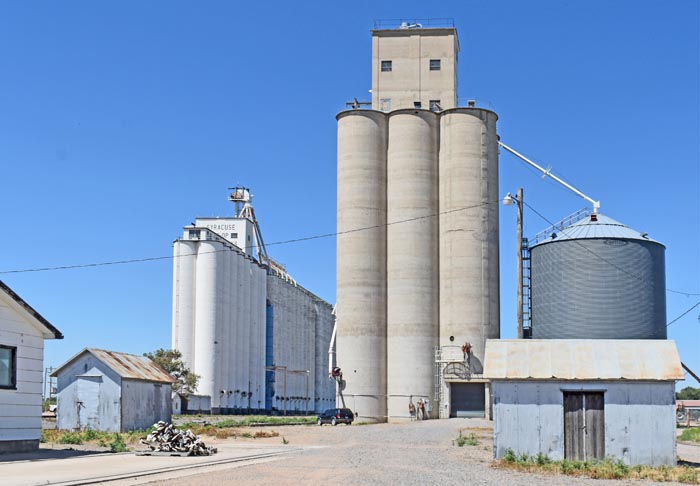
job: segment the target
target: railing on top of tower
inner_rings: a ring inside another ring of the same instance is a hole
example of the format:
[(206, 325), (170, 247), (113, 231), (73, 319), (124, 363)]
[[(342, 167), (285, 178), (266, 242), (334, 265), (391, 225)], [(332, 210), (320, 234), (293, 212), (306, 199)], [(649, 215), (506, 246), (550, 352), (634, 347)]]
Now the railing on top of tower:
[(559, 222), (542, 231), (538, 232), (534, 237), (528, 239), (530, 246), (544, 241), (551, 238), (552, 234), (563, 230), (577, 222), (582, 220), (590, 216), (592, 212), (591, 208), (587, 207), (580, 209), (566, 217)]
[(455, 28), (455, 23), (454, 18), (403, 18), (401, 19), (378, 19), (374, 21), (374, 30), (402, 30), (426, 28)]
[[(457, 99), (457, 108), (480, 108), (496, 112), (494, 104), (490, 100), (478, 98), (473, 98), (461, 97)], [(346, 101), (341, 111), (366, 109), (369, 110), (373, 109), (371, 101), (363, 101), (356, 98), (350, 101)], [(397, 103), (390, 103), (386, 105), (386, 109), (380, 109), (379, 111), (389, 112), (401, 109), (416, 109), (415, 102), (411, 102), (404, 106)], [(439, 112), (445, 109), (438, 104), (437, 105), (421, 106), (420, 108), (432, 111)]]

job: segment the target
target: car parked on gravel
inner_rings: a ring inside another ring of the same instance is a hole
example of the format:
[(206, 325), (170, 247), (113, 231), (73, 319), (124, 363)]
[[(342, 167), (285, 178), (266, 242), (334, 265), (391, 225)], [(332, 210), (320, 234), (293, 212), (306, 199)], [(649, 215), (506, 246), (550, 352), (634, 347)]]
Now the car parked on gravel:
[(340, 423), (344, 423), (349, 425), (353, 422), (354, 418), (354, 413), (350, 409), (346, 408), (333, 408), (325, 411), (317, 416), (317, 424), (322, 425), (325, 423), (329, 423), (334, 426)]

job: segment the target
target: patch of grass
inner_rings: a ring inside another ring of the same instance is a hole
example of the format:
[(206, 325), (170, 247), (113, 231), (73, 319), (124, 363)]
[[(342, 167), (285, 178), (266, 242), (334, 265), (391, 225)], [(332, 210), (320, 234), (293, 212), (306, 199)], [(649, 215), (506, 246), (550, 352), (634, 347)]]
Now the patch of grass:
[(251, 416), (243, 416), (235, 418), (228, 418), (211, 423), (185, 422), (179, 427), (184, 428), (189, 428), (194, 431), (195, 427), (210, 426), (221, 428), (257, 426), (260, 425), (308, 425), (316, 423), (316, 416), (277, 416), (253, 415)]
[(74, 433), (75, 432), (66, 432), (57, 438), (56, 442), (60, 444), (73, 444), (77, 445), (83, 443), (82, 434), (78, 432)]
[(453, 444), (459, 447), (463, 447), (465, 445), (471, 446), (475, 446), (479, 444), (479, 442), (474, 433), (472, 433), (468, 436), (464, 436), (460, 430), (458, 437), (454, 441), (453, 439)]
[(77, 444), (92, 443), (102, 447), (110, 447), (118, 434), (119, 442), (126, 444), (132, 444), (137, 442), (141, 438), (145, 438), (147, 431), (134, 431), (122, 433), (112, 433), (88, 429), (83, 431), (49, 430), (42, 430), (42, 435), (40, 441), (46, 443), (71, 444)]
[(529, 456), (525, 454), (518, 455), (509, 448), (502, 459), (494, 464), (495, 467), (501, 467), (529, 472), (570, 475), (568, 476), (585, 476), (594, 479), (647, 479), (659, 482), (666, 482), (673, 481), (691, 484), (700, 484), (700, 468), (695, 468), (684, 466), (662, 466), (658, 467), (640, 466), (630, 466), (617, 459), (608, 459), (601, 461), (573, 461), (569, 460), (553, 461), (548, 457), (541, 453), (535, 456)]
[(113, 453), (127, 452), (129, 450), (121, 434), (115, 433), (113, 436), (113, 440), (109, 443), (110, 451)]
[(282, 443), (286, 445), (287, 444), (289, 444), (289, 440), (287, 440), (283, 435), (282, 437)]
[(700, 428), (688, 428), (683, 430), (679, 437), (679, 440), (684, 441), (700, 442)]

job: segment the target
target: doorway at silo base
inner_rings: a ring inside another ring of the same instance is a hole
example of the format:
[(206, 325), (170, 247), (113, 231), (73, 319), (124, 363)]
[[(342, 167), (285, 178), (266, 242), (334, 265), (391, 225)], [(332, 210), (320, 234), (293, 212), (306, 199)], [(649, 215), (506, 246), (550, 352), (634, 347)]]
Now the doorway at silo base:
[(449, 387), (450, 405), (450, 418), (485, 418), (485, 413), (486, 394), (484, 383), (476, 383), (448, 382)]

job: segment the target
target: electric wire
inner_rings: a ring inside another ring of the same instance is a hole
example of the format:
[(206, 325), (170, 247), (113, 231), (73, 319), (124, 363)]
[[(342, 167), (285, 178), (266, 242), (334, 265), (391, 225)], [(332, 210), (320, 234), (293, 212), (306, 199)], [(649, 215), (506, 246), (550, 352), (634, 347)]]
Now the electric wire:
[(667, 327), (669, 326), (683, 317), (689, 313), (694, 309), (700, 305), (700, 301), (697, 302), (697, 303), (688, 309), (680, 315), (668, 323), (666, 326)]
[[(597, 258), (620, 271), (640, 281), (644, 281), (643, 277), (635, 274), (617, 265), (613, 262), (605, 258), (584, 245), (574, 238), (571, 241), (579, 245), (585, 250)], [(546, 222), (552, 226), (556, 226), (556, 224), (552, 222), (533, 207), (527, 203), (523, 201), (524, 205), (526, 206)], [(674, 290), (675, 289), (665, 288), (667, 292), (683, 295), (687, 297), (694, 296), (700, 296), (700, 293), (692, 293)]]
[[(166, 260), (170, 260), (183, 257), (195, 256), (198, 254), (209, 254), (230, 251), (238, 252), (236, 249), (226, 247), (220, 250), (216, 250), (177, 255), (160, 256), (102, 262), (97, 262), (82, 264), (69, 265), (0, 271), (0, 275), (7, 274), (15, 274), (75, 269), (127, 264)], [(486, 206), (495, 202), (485, 202), (479, 204), (411, 218), (389, 222), (384, 224), (375, 225), (347, 230), (316, 235), (274, 242), (265, 244), (265, 247), (295, 243), (338, 236), (375, 229), (387, 227), (394, 225), (437, 217), (439, 216)], [(249, 250), (254, 249), (253, 245), (249, 245), (244, 249)]]

